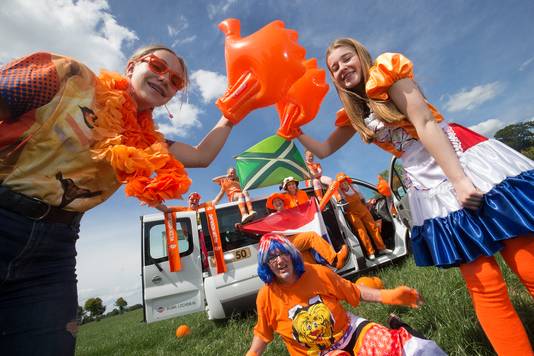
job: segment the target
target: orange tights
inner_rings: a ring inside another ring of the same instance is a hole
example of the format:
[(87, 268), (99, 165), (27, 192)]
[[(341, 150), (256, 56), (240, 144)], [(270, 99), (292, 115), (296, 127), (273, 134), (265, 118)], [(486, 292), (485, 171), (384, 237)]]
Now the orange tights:
[[(484, 331), (498, 355), (530, 356), (534, 354), (526, 332), (510, 300), (502, 273), (494, 257), (483, 256), (468, 264), (461, 265), (460, 270), (465, 281), (472, 300), (475, 311)], [(504, 242), (505, 248), (500, 252), (506, 263), (519, 278), (534, 298), (534, 237), (522, 236)]]

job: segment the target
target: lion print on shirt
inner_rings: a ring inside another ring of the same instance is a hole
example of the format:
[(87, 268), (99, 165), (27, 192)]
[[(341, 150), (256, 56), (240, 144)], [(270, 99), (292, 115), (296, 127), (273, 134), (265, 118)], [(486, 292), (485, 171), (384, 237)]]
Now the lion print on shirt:
[(323, 302), (320, 296), (315, 296), (309, 300), (309, 305), (305, 307), (298, 305), (288, 310), (289, 318), (293, 320), (292, 324), (293, 336), (296, 341), (310, 348), (308, 354), (312, 355), (317, 354), (322, 350), (326, 349), (331, 346), (334, 341), (333, 332), (334, 319), (331, 312)]

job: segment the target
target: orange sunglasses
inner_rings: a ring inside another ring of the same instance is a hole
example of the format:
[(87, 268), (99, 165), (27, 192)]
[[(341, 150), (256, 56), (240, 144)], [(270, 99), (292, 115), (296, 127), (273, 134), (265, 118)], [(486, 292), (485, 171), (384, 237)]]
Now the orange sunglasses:
[(178, 91), (184, 88), (185, 82), (182, 76), (175, 72), (170, 70), (168, 64), (162, 59), (158, 57), (152, 53), (150, 53), (139, 58), (136, 62), (145, 62), (148, 64), (148, 68), (153, 72), (161, 76), (167, 73), (170, 73), (170, 82), (174, 89)]

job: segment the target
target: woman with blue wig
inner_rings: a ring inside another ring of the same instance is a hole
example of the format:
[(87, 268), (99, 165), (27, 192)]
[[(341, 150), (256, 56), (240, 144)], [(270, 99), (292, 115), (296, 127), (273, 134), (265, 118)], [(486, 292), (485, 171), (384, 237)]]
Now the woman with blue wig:
[(304, 263), (300, 253), (283, 235), (268, 233), (261, 238), (258, 258), (258, 276), (267, 284), (258, 292), (257, 303), (258, 320), (254, 330), (254, 337), (247, 356), (261, 355), (272, 340), (275, 332), (281, 336), (288, 350), (291, 355), (331, 355), (335, 354), (358, 355), (446, 355), (435, 342), (412, 335), (418, 333), (405, 324), (397, 329), (389, 329), (379, 324), (368, 321), (345, 310), (340, 301), (345, 301), (356, 307), (361, 300), (386, 304), (403, 305), (415, 308), (422, 304), (422, 299), (417, 290), (404, 286), (389, 290), (380, 290), (354, 284), (344, 279), (325, 266)]

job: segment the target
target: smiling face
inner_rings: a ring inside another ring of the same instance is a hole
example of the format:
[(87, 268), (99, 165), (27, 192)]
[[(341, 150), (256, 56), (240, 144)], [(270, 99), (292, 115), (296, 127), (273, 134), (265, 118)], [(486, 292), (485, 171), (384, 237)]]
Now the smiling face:
[(289, 283), (293, 282), (296, 278), (293, 263), (289, 254), (281, 252), (281, 251), (277, 249), (271, 252), (273, 253), (268, 257), (268, 265), (275, 277), (278, 283)]
[(348, 192), (350, 188), (350, 187), (349, 183), (345, 180), (341, 181), (343, 182), (340, 182), (339, 188), (344, 192)]
[(284, 209), (284, 202), (283, 200), (279, 198), (274, 198), (272, 202), (273, 206), (278, 213)]
[(160, 49), (151, 53), (164, 62), (168, 66), (169, 72), (160, 75), (151, 70), (147, 61), (136, 61), (128, 63), (127, 74), (130, 84), (130, 92), (138, 107), (138, 111), (143, 111), (163, 105), (170, 101), (178, 90), (173, 86), (170, 79), (172, 74), (179, 75), (185, 78), (185, 74), (184, 69), (176, 55), (166, 50)]
[(291, 181), (286, 184), (286, 189), (289, 194), (294, 195), (296, 194), (297, 190), (297, 183), (295, 181)]
[(362, 68), (359, 57), (353, 48), (346, 46), (340, 46), (331, 51), (327, 58), (327, 64), (337, 85), (348, 90), (352, 90), (358, 87), (363, 81)]

